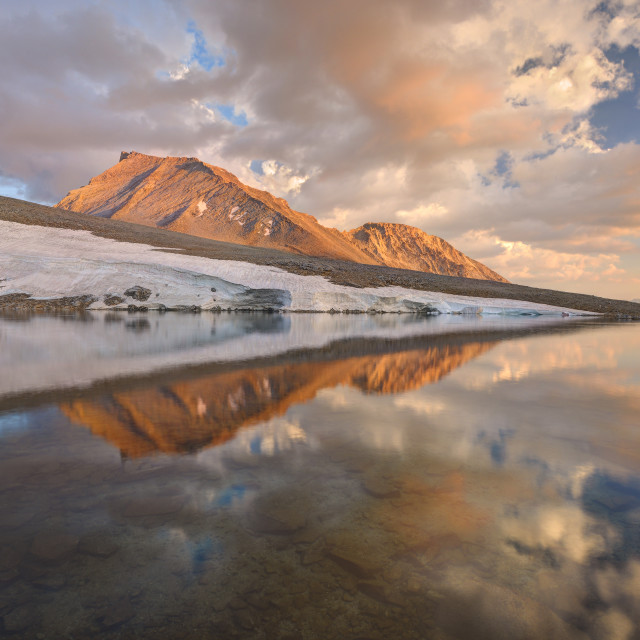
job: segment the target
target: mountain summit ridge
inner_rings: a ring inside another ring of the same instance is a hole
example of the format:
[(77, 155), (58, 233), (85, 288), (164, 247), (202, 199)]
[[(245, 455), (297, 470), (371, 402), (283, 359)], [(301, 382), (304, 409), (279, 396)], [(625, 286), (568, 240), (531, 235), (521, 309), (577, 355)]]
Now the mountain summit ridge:
[(400, 223), (369, 222), (355, 229), (344, 233), (350, 238), (351, 242), (365, 253), (386, 266), (430, 272), (459, 277), (472, 277), (506, 282), (507, 281), (485, 265), (467, 256), (445, 240), (437, 236), (431, 235), (416, 227)]
[(55, 206), (67, 210), (158, 227), (202, 237), (253, 246), (264, 246), (299, 254), (340, 259), (359, 263), (390, 266), (447, 275), (507, 282), (504, 278), (481, 263), (470, 258), (442, 239), (428, 234), (417, 228), (395, 223), (367, 223), (356, 229), (344, 232), (322, 225), (311, 215), (293, 210), (287, 201), (268, 192), (244, 184), (233, 174), (223, 168), (208, 164), (194, 157), (161, 157), (123, 150), (118, 163), (91, 179), (87, 185), (71, 191)]

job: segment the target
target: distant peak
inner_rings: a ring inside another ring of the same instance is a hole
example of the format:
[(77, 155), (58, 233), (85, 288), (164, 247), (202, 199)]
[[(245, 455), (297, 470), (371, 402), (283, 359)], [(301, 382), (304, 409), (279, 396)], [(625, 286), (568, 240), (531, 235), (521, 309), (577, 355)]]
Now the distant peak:
[(429, 237), (433, 237), (428, 234), (418, 227), (413, 226), (402, 223), (390, 222), (367, 222), (359, 227), (348, 232), (351, 234), (357, 234), (358, 232), (369, 231), (377, 231), (383, 233), (389, 233), (396, 234), (403, 233), (416, 234)]

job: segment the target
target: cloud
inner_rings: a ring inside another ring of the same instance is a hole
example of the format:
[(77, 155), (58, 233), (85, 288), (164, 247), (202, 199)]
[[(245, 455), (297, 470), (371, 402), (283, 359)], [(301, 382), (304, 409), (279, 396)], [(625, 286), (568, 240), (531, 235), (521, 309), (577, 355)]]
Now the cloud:
[(401, 220), (403, 220), (412, 225), (416, 226), (422, 224), (427, 224), (434, 219), (441, 218), (447, 215), (448, 209), (440, 203), (432, 202), (427, 205), (420, 205), (411, 210), (401, 210), (396, 212), (396, 217)]
[[(456, 0), (449, 2), (362, 0), (317, 3), (306, 0), (268, 0), (251, 8), (233, 0), (143, 0), (132, 7), (123, 2), (90, 4), (74, 0), (26, 0), (0, 17), (0, 55), (11, 62), (0, 69), (0, 171), (32, 199), (54, 202), (115, 162), (122, 148), (150, 153), (195, 156), (226, 168), (252, 184), (291, 199), (291, 206), (342, 228), (353, 228), (369, 220), (406, 222), (452, 241), (463, 237), (463, 250), (480, 259), (488, 237), (532, 249), (511, 250), (504, 265), (514, 273), (538, 273), (526, 260), (554, 254), (559, 265), (574, 259), (584, 274), (572, 282), (587, 286), (591, 274), (621, 278), (610, 266), (625, 270), (629, 280), (640, 274), (640, 268), (630, 256), (640, 233), (638, 179), (640, 147), (632, 142), (606, 149), (601, 115), (597, 127), (592, 123), (594, 106), (624, 98), (637, 89), (634, 69), (609, 52), (639, 45), (640, 25), (635, 4), (544, 0), (533, 5), (522, 0)], [(508, 158), (508, 172), (498, 172), (499, 158)], [(495, 244), (492, 256), (505, 255), (505, 245)], [(255, 160), (267, 167), (256, 173), (248, 168)]]
[(616, 254), (605, 254), (593, 255), (556, 251), (532, 246), (521, 241), (509, 242), (480, 231), (470, 242), (483, 247), (489, 247), (485, 260), (506, 277), (511, 280), (527, 283), (533, 279), (544, 282), (555, 281), (562, 286), (566, 286), (567, 282), (588, 278), (595, 282), (602, 277), (621, 276), (625, 274), (625, 270), (616, 266), (620, 259)]
[(296, 173), (291, 167), (272, 159), (259, 162), (259, 172), (254, 171), (252, 177), (245, 172), (246, 183), (251, 183), (260, 188), (272, 192), (286, 195), (299, 193), (302, 186), (310, 177), (308, 174), (302, 175)]

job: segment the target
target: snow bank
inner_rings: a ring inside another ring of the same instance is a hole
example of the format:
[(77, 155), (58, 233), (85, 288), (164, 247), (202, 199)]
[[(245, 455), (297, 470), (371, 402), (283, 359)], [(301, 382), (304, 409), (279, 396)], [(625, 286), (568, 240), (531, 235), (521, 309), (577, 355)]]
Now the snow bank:
[(558, 315), (562, 313), (590, 315), (586, 312), (524, 301), (466, 296), (416, 290), (393, 286), (373, 288), (356, 288), (334, 284), (321, 276), (301, 276), (278, 268), (237, 261), (209, 259), (160, 250), (149, 245), (102, 238), (87, 231), (52, 228), (0, 221), (0, 294), (27, 293), (36, 298), (53, 298), (91, 294), (99, 298), (90, 308), (126, 308), (131, 303), (140, 304), (130, 299), (110, 307), (104, 301), (105, 296), (123, 296), (124, 290), (136, 285), (149, 289), (152, 295), (143, 304), (149, 308), (187, 306), (197, 305), (203, 309), (275, 308), (287, 311), (350, 311), (415, 312), (430, 305), (442, 313)]

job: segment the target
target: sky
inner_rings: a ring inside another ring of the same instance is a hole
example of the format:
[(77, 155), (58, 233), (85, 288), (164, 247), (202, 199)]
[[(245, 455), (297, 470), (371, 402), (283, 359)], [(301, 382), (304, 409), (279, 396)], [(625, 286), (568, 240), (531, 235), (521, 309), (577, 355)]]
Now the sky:
[(243, 181), (287, 199), (293, 208), (313, 215), (324, 224), (350, 230), (368, 221), (408, 223), (438, 236), (517, 283), (626, 299), (640, 299), (640, 1), (530, 0), (208, 0), (3, 0), (0, 26), (0, 194), (51, 204), (117, 162), (122, 149), (157, 155), (194, 156), (235, 173)]

